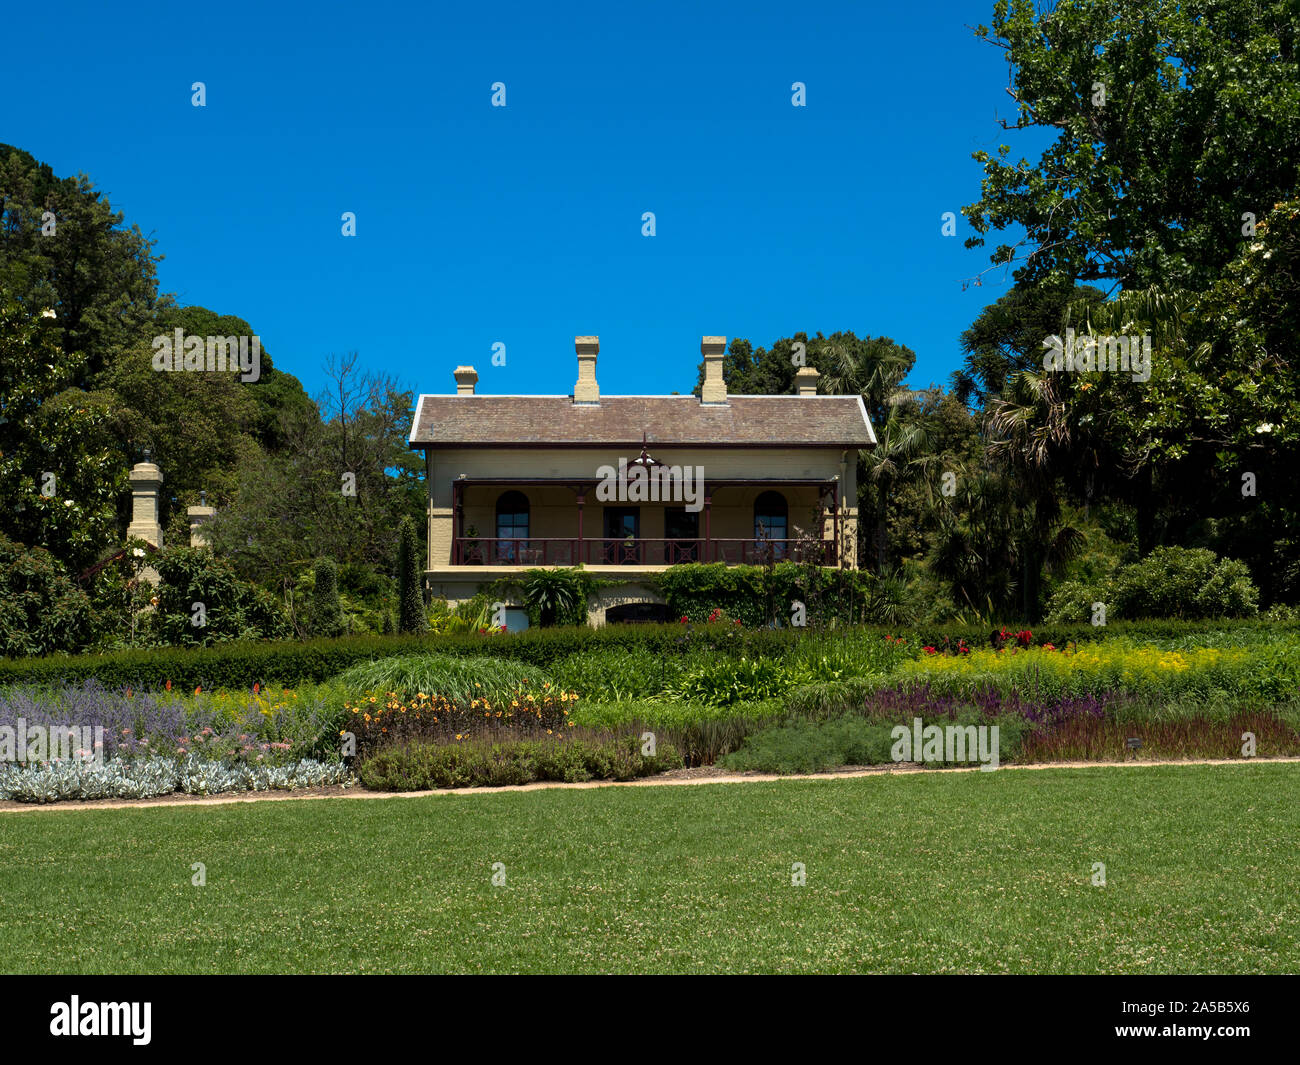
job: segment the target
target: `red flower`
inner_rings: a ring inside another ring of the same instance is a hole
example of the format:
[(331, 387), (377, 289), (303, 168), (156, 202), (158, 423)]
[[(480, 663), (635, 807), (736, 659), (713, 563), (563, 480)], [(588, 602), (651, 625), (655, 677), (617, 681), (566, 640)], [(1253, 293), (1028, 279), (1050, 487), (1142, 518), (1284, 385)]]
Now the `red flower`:
[(925, 646), (922, 650), (929, 655), (933, 655), (938, 653), (933, 646)]

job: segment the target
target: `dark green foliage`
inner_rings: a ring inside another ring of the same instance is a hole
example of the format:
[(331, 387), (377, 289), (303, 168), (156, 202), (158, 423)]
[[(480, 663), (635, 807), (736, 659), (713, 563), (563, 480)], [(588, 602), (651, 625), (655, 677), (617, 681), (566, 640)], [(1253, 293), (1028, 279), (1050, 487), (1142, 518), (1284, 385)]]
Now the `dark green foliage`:
[[(74, 384), (85, 388), (89, 377), (102, 367), (108, 355), (141, 338), (157, 309), (169, 301), (158, 296), (153, 241), (146, 238), (137, 226), (125, 227), (123, 217), (85, 175), (59, 179), (47, 164), (41, 164), (25, 151), (0, 143), (0, 284), (1, 288), (30, 307), (55, 309), (62, 349), (85, 362)], [(55, 214), (54, 233), (42, 233), (45, 211)]]
[(1014, 128), (1034, 128), (1043, 153), (1036, 165), (1022, 159), (1015, 139), (1003, 135), (995, 155), (981, 150), (973, 157), (985, 166), (980, 200), (961, 210), (976, 231), (966, 246), (981, 246), (992, 232), (1028, 230), (1028, 241), (1013, 248), (1008, 240), (991, 251), (990, 262), (1003, 265), (1014, 257), (1017, 281), (1061, 276), (1072, 280), (1115, 279), (1127, 290), (1157, 284), (1200, 289), (1221, 273), (1242, 240), (1242, 212), (1261, 214), (1293, 191), (1300, 158), (1300, 67), (1300, 26), (1292, 0), (1217, 0), (1213, 3), (1170, 3), (1087, 0), (1049, 5), (1013, 0), (996, 4), (991, 24), (974, 31), (1007, 58), (1017, 110), (1007, 121)]
[(163, 580), (158, 589), (157, 611), (151, 620), (152, 630), (162, 642), (173, 645), (206, 645), (227, 641), (288, 636), (288, 627), (278, 604), (265, 590), (239, 579), (230, 564), (205, 549), (173, 548), (160, 553), (152, 563)]
[(90, 602), (85, 592), (72, 581), (49, 552), (39, 547), (30, 550), (0, 534), (0, 652), (7, 656), (36, 655), (79, 648), (89, 639), (91, 628)]
[(332, 559), (322, 558), (315, 563), (312, 602), (311, 630), (313, 635), (326, 637), (339, 636), (345, 631), (338, 586), (338, 566)]
[(419, 543), (413, 520), (408, 517), (400, 522), (397, 561), (398, 600), (398, 630), (403, 633), (421, 633), (426, 627), (426, 622), (420, 580), (422, 569)]
[(869, 573), (782, 562), (770, 568), (759, 566), (730, 566), (724, 563), (677, 565), (656, 576), (654, 583), (662, 592), (673, 615), (687, 617), (690, 622), (705, 622), (714, 609), (720, 609), (731, 619), (739, 620), (743, 626), (791, 625), (794, 602), (804, 604), (806, 625), (877, 619), (884, 589), (880, 580)]
[(1089, 618), (1093, 601), (1105, 604), (1108, 618), (1139, 619), (1160, 618), (1194, 620), (1251, 616), (1258, 612), (1258, 594), (1246, 566), (1238, 560), (1220, 559), (1210, 550), (1161, 547), (1139, 562), (1120, 566), (1110, 578), (1088, 586), (1075, 581), (1062, 586), (1053, 597), (1051, 617), (1068, 621)]
[(588, 598), (594, 588), (594, 583), (579, 567), (571, 569), (536, 569), (527, 571), (522, 577), (521, 584), (523, 601), (530, 614), (530, 622), (536, 616), (536, 623), (544, 627), (556, 625), (580, 625), (586, 623)]
[(960, 402), (984, 406), (1002, 394), (1012, 376), (1025, 370), (1036, 370), (1042, 367), (1043, 338), (1059, 333), (1072, 302), (1077, 309), (1105, 299), (1103, 291), (1090, 286), (1071, 286), (1055, 281), (1037, 286), (1018, 285), (983, 309), (972, 324), (960, 336), (960, 346), (964, 356), (962, 368), (952, 374), (954, 394)]

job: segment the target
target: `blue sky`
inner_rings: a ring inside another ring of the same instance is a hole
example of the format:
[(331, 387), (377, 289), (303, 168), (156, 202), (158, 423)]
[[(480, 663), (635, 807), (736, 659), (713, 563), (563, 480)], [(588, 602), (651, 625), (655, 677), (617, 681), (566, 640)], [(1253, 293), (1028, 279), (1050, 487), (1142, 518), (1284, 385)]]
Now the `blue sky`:
[[(180, 301), (248, 319), (277, 364), (316, 392), (327, 355), (356, 350), (363, 365), (390, 373), (418, 392), (454, 392), (453, 366), (474, 363), (484, 392), (568, 393), (576, 378), (573, 336), (600, 335), (599, 382), (606, 394), (687, 391), (694, 386), (701, 334), (742, 336), (761, 346), (800, 330), (889, 335), (918, 353), (912, 384), (944, 383), (959, 361), (958, 334), (1008, 286), (1000, 270), (964, 293), (960, 282), (988, 267), (987, 251), (961, 247), (970, 230), (959, 215), (957, 237), (942, 238), (940, 216), (978, 198), (980, 168), (969, 155), (1005, 140), (1035, 162), (1043, 141), (998, 129), (996, 117), (1012, 118), (1003, 53), (975, 39), (968, 26), (990, 20), (992, 2), (871, 5), (860, 3), (695, 3), (648, 4), (206, 4), (64, 5), (56, 28), (33, 23), (26, 46), (8, 49), (0, 89), (12, 101), (0, 139), (24, 148), (63, 175), (83, 171), (158, 244), (161, 287)], [(357, 237), (341, 236), (342, 212), (357, 213)], [(790, 106), (794, 81), (807, 84), (807, 107)], [(207, 107), (191, 106), (192, 82), (206, 83)], [(506, 108), (489, 105), (496, 81), (506, 84)], [(644, 211), (656, 214), (656, 236), (641, 235)], [(506, 344), (506, 366), (490, 366), (495, 342)]]

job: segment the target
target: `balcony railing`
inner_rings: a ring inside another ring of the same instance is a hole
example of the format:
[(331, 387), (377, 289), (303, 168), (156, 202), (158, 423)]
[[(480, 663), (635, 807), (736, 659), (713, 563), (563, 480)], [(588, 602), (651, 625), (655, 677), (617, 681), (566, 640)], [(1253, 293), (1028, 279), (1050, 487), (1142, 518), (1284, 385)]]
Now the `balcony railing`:
[(544, 566), (553, 565), (668, 565), (696, 562), (723, 562), (729, 564), (763, 564), (770, 560), (804, 562), (828, 566), (836, 565), (835, 541), (813, 541), (789, 539), (722, 539), (634, 538), (585, 539), (571, 538), (504, 538), (460, 537), (453, 540), (452, 565)]

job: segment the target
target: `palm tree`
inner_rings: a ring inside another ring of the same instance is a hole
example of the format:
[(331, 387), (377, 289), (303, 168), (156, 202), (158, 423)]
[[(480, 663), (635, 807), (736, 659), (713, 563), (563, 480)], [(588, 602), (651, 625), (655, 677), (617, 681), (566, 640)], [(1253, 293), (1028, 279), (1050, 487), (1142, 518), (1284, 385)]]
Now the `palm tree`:
[(573, 615), (581, 605), (582, 595), (580, 580), (574, 572), (560, 569), (538, 569), (527, 571), (522, 582), (523, 598), (526, 606), (537, 612), (541, 626), (554, 625), (558, 618)]

